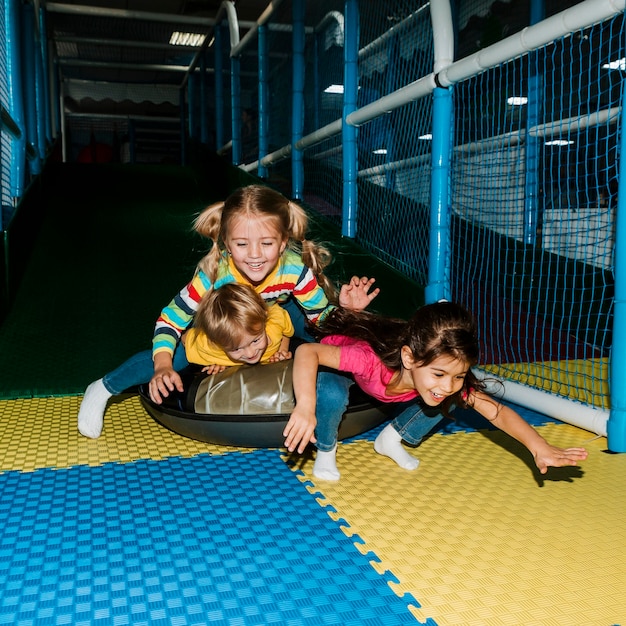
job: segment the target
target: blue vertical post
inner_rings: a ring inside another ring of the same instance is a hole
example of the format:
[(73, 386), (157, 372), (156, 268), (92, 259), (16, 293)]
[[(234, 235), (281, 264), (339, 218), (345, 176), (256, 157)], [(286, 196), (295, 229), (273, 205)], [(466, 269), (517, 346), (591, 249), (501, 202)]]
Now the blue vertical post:
[(305, 69), (304, 51), (305, 43), (305, 0), (292, 0), (292, 50), (293, 54), (292, 65), (293, 76), (292, 89), (292, 125), (291, 142), (292, 150), (291, 154), (292, 164), (292, 197), (296, 199), (303, 199), (304, 178), (303, 155), (302, 150), (296, 149), (295, 145), (303, 137), (304, 121), (304, 91)]
[(232, 135), (232, 160), (233, 164), (238, 165), (242, 162), (242, 148), (241, 121), (242, 117), (241, 104), (240, 67), (240, 58), (232, 56), (231, 59), (231, 113)]
[(129, 122), (128, 130), (129, 140), (129, 162), (133, 165), (136, 161), (136, 141), (135, 122), (131, 119)]
[(39, 24), (41, 56), (43, 72), (43, 85), (44, 129), (43, 136), (50, 145), (52, 141), (50, 90), (49, 61), (46, 16), (46, 11), (41, 5), (39, 11), (40, 15)]
[[(34, 30), (34, 35), (33, 44), (35, 91), (36, 125), (37, 150), (40, 158), (40, 167), (47, 151), (46, 140), (46, 91), (41, 42), (37, 33), (40, 22), (34, 13), (34, 21), (33, 26), (37, 26)], [(43, 9), (39, 8), (39, 12)]]
[(187, 84), (188, 114), (188, 133), (191, 140), (194, 141), (198, 138), (196, 136), (197, 120), (197, 74), (193, 71), (188, 78)]
[[(387, 66), (386, 89), (386, 93), (393, 93), (396, 88), (396, 78), (399, 55), (399, 43), (397, 34), (390, 37), (387, 44), (387, 53), (388, 61)], [(386, 152), (385, 159), (386, 163), (391, 163), (395, 161), (395, 134), (392, 124), (386, 124), (385, 137), (385, 146)], [(396, 174), (395, 168), (391, 168), (385, 173), (386, 184), (386, 188), (392, 190), (395, 188)], [(374, 123), (380, 124), (382, 120), (378, 120)]]
[(60, 133), (61, 125), (61, 104), (60, 100), (61, 84), (58, 60), (53, 58), (52, 67), (53, 67), (52, 74), (52, 81), (53, 85), (52, 90), (53, 94), (51, 100), (53, 109), (52, 113), (52, 117), (56, 131), (54, 135), (55, 140)]
[[(528, 244), (534, 244), (536, 240), (540, 209), (539, 204), (539, 139), (527, 132), (525, 146), (525, 184), (524, 207), (524, 242)], [(540, 123), (540, 110), (542, 98), (542, 81), (536, 66), (539, 51), (533, 51), (528, 55), (530, 65), (528, 83), (527, 121), (526, 126), (527, 131)], [(544, 17), (544, 0), (531, 0), (530, 7), (530, 25), (540, 22)], [(520, 93), (513, 95), (521, 96), (524, 94)]]
[(450, 299), (450, 282), (448, 258), (450, 247), (450, 222), (449, 189), (451, 146), (452, 108), (452, 89), (436, 88), (433, 93), (433, 126), (431, 180), (431, 193), (428, 270), (428, 281), (425, 291), (425, 300), (427, 304), (444, 298)]
[(37, 82), (37, 77), (35, 53), (36, 47), (34, 23), (34, 7), (29, 4), (23, 4), (22, 8), (23, 20), (22, 63), (24, 98), (25, 124), (27, 142), (36, 150), (36, 157), (30, 160), (30, 171), (32, 175), (40, 174), (41, 168), (37, 127), (37, 96), (36, 92)]
[(207, 77), (206, 58), (205, 51), (203, 50), (200, 57), (200, 105), (199, 109), (200, 125), (200, 139), (202, 144), (206, 145), (208, 142), (208, 118), (207, 95)]
[(187, 148), (186, 109), (186, 103), (185, 98), (186, 88), (180, 88), (179, 91), (180, 131), (180, 140), (181, 150), (180, 159), (181, 165), (186, 165), (187, 161)]
[(258, 176), (261, 178), (268, 178), (268, 168), (261, 165), (261, 161), (269, 152), (269, 85), (269, 53), (267, 31), (267, 26), (264, 24), (259, 26), (258, 31), (258, 65), (259, 81), (258, 90), (259, 96), (258, 111), (259, 155)]
[(313, 70), (313, 120), (314, 129), (316, 130), (320, 128), (321, 89), (320, 72), (319, 64), (320, 54), (319, 34), (315, 31), (314, 35)]
[(622, 81), (622, 92), (621, 97), (622, 103), (619, 175), (619, 181), (616, 216), (615, 257), (615, 281), (614, 304), (613, 332), (610, 368), (610, 393), (611, 407), (607, 427), (608, 449), (614, 452), (626, 452), (626, 351), (624, 347), (626, 343), (626, 185), (622, 183), (626, 180), (626, 122), (624, 116), (626, 109), (626, 81)]
[(11, 145), (10, 193), (12, 198), (19, 198), (23, 194), (25, 175), (26, 134), (24, 130), (24, 108), (21, 66), (21, 28), (20, 2), (16, 0), (5, 0), (6, 39), (7, 53), (7, 71), (8, 91), (11, 95), (9, 102), (9, 110), (12, 118), (22, 132), (21, 138), (12, 140)]
[(358, 83), (359, 14), (357, 0), (346, 0), (344, 7), (344, 23), (345, 27), (344, 46), (344, 83), (342, 141), (343, 147), (343, 159), (342, 163), (343, 179), (342, 235), (353, 238), (356, 236), (356, 220), (358, 201), (358, 169), (357, 128), (346, 123), (347, 116), (357, 109)]
[(220, 149), (224, 144), (224, 102), (223, 79), (223, 56), (222, 43), (222, 28), (221, 24), (216, 24), (214, 32), (215, 39), (214, 44), (214, 61), (215, 65), (214, 69), (215, 85), (215, 125), (216, 149)]

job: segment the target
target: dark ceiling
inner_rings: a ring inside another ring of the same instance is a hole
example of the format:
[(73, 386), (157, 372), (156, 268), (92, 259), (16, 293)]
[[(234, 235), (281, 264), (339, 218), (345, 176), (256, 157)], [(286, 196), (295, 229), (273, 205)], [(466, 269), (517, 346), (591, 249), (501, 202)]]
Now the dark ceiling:
[[(207, 42), (211, 39), (217, 17), (226, 22), (225, 2), (221, 0), (66, 0), (62, 2), (45, 2), (47, 38), (53, 49), (67, 112), (71, 114), (96, 114), (166, 116), (177, 117), (181, 86), (185, 84), (190, 65), (197, 57), (197, 48), (172, 46), (168, 43), (173, 30), (208, 35)], [(457, 43), (457, 57), (469, 54), (528, 25), (528, 3), (509, 0), (483, 0), (470, 10), (463, 8), (464, 24)], [(291, 2), (276, 0), (237, 0), (232, 3), (238, 19), (240, 39), (271, 6), (275, 12), (272, 19), (272, 28), (288, 27), (291, 19)], [(324, 5), (328, 11), (329, 3), (306, 2), (307, 15), (305, 24), (313, 24)], [(546, 0), (547, 15), (577, 3), (565, 0)], [(337, 9), (342, 10), (343, 2), (337, 0)], [(256, 54), (254, 48), (249, 48), (248, 56)]]
[[(66, 111), (71, 114), (107, 113), (117, 115), (177, 116), (180, 87), (185, 84), (190, 66), (197, 58), (198, 48), (169, 45), (172, 31), (189, 32), (207, 36), (207, 42), (211, 39), (217, 18), (227, 23), (223, 0), (66, 0), (66, 2), (46, 2), (46, 30), (58, 71)], [(233, 3), (241, 38), (253, 26), (269, 5), (267, 0), (241, 0)]]

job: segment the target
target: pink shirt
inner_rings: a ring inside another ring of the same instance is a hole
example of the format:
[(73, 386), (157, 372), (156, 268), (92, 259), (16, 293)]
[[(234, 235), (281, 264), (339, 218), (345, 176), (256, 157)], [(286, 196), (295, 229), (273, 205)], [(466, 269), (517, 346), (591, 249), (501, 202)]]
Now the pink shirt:
[(386, 367), (367, 342), (339, 335), (333, 335), (322, 338), (321, 343), (341, 347), (339, 370), (353, 374), (356, 382), (361, 389), (371, 396), (383, 402), (402, 402), (414, 399), (418, 396), (417, 391), (411, 391), (396, 395), (387, 395), (386, 387), (394, 375), (394, 371)]

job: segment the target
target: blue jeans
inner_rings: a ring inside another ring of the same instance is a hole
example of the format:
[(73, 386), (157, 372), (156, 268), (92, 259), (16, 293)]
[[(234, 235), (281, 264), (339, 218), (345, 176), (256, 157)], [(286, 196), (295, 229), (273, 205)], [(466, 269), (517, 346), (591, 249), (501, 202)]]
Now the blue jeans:
[(392, 426), (401, 436), (403, 440), (412, 445), (418, 445), (427, 434), (436, 426), (441, 422), (444, 416), (437, 407), (431, 407), (424, 404), (420, 399), (410, 401), (398, 404), (394, 412), (395, 416), (391, 422)]
[(316, 411), (317, 423), (315, 431), (315, 436), (317, 440), (316, 446), (318, 450), (326, 452), (333, 450), (337, 442), (337, 434), (341, 420), (347, 408), (349, 400), (349, 389), (354, 382), (352, 378), (341, 373), (332, 373), (328, 371), (320, 370), (317, 377), (317, 390)]
[[(103, 377), (103, 383), (106, 389), (113, 395), (117, 395), (123, 392), (127, 389), (138, 385), (148, 383), (154, 375), (154, 368), (151, 349), (137, 353), (117, 368)], [(189, 365), (183, 345), (179, 343), (174, 353), (173, 362), (173, 370), (179, 372)]]
[(299, 338), (307, 342), (314, 342), (315, 340), (308, 330), (307, 318), (302, 310), (293, 297), (290, 297), (285, 303), (280, 305), (290, 316), (294, 329), (294, 337)]
[[(337, 442), (337, 434), (340, 423), (348, 403), (348, 392), (350, 387), (354, 382), (351, 378), (344, 376), (321, 371), (318, 375), (317, 386), (317, 406), (316, 411), (317, 423), (315, 434), (317, 440), (316, 449), (326, 452), (333, 450)], [(421, 441), (445, 416), (435, 407), (424, 406), (421, 400), (417, 399), (409, 402), (398, 403), (394, 411), (395, 416), (391, 422), (392, 426), (401, 436), (403, 440), (412, 445), (418, 445)]]

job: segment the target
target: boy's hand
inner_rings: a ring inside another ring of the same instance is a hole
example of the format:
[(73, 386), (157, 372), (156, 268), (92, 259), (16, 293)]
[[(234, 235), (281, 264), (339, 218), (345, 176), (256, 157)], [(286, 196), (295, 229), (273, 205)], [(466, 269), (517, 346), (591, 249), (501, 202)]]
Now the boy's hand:
[(208, 365), (203, 367), (201, 371), (207, 374), (208, 375), (212, 375), (220, 373), (225, 370), (227, 366), (222, 365), (218, 365), (212, 364), (213, 365)]
[(353, 276), (349, 283), (342, 285), (339, 296), (339, 303), (341, 307), (357, 311), (364, 310), (379, 293), (380, 289), (377, 288), (370, 291), (370, 290), (376, 279), (372, 278)]
[(317, 441), (314, 435), (316, 420), (315, 413), (299, 410), (297, 406), (292, 413), (288, 422), (283, 432), (283, 436), (285, 436), (285, 447), (292, 453), (297, 447), (297, 451), (300, 455), (304, 450), (309, 442), (314, 443)]
[(292, 359), (292, 352), (288, 351), (286, 352), (282, 351), (278, 351), (268, 359), (268, 363), (272, 363)]

